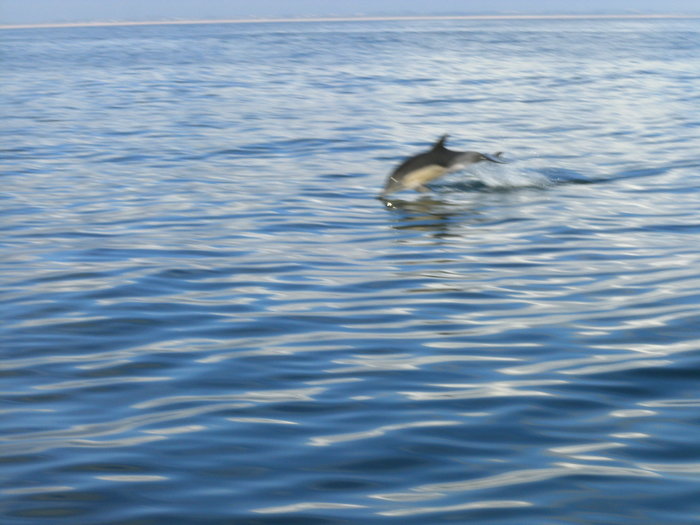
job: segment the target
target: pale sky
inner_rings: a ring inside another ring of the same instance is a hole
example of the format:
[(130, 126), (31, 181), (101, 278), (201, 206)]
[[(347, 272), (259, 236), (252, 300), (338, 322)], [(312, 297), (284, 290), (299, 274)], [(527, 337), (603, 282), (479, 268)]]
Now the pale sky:
[(215, 19), (261, 17), (284, 17), (386, 15), (494, 14), (501, 13), (528, 14), (557, 13), (700, 13), (700, 0), (0, 0), (0, 24), (29, 24), (38, 23), (125, 20), (133, 21), (179, 19)]

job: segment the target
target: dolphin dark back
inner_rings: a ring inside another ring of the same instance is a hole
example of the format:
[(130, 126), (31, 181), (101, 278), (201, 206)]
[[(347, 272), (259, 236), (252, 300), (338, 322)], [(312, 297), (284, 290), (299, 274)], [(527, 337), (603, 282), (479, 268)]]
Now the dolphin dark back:
[(447, 149), (444, 145), (448, 135), (444, 135), (433, 145), (432, 149), (424, 153), (408, 158), (402, 163), (392, 172), (392, 176), (400, 176), (403, 174), (413, 172), (429, 166), (436, 165), (445, 168), (449, 168), (454, 161), (461, 155), (461, 153)]
[(449, 135), (443, 135), (435, 144), (431, 150), (427, 154), (435, 164), (448, 168), (453, 165), (457, 158), (461, 156), (463, 152), (454, 151), (445, 147), (445, 142)]

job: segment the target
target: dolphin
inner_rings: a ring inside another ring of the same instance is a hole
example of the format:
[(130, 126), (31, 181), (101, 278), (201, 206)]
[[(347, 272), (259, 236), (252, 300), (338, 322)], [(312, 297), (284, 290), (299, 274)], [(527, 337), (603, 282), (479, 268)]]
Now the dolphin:
[(458, 170), (475, 163), (485, 161), (500, 163), (506, 163), (501, 157), (501, 151), (492, 155), (472, 151), (462, 152), (447, 149), (444, 144), (449, 135), (445, 134), (427, 151), (410, 157), (404, 161), (388, 176), (383, 190), (378, 197), (383, 198), (393, 193), (407, 189), (411, 189), (421, 192), (429, 191), (425, 184), (449, 172)]

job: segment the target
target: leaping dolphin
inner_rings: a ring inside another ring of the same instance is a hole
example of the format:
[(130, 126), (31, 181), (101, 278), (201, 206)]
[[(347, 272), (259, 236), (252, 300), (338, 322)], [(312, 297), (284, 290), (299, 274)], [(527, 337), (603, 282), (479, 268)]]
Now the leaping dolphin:
[(450, 150), (445, 147), (445, 142), (449, 135), (445, 134), (427, 151), (408, 158), (397, 167), (388, 177), (379, 198), (383, 198), (395, 192), (407, 189), (411, 189), (421, 192), (429, 191), (425, 184), (449, 172), (459, 170), (471, 164), (483, 161), (487, 161), (499, 163), (505, 163), (500, 152), (493, 155), (470, 151), (462, 152)]

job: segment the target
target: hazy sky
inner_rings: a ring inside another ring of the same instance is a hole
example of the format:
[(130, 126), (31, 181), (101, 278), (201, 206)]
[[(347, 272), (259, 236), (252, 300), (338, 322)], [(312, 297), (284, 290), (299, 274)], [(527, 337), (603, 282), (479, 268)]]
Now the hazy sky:
[(630, 12), (666, 13), (671, 12), (700, 12), (700, 1), (696, 0), (344, 0), (0, 0), (0, 24), (16, 24), (73, 21), (192, 19), (270, 17), (381, 15), (432, 14), (463, 14), (507, 12), (522, 13)]

